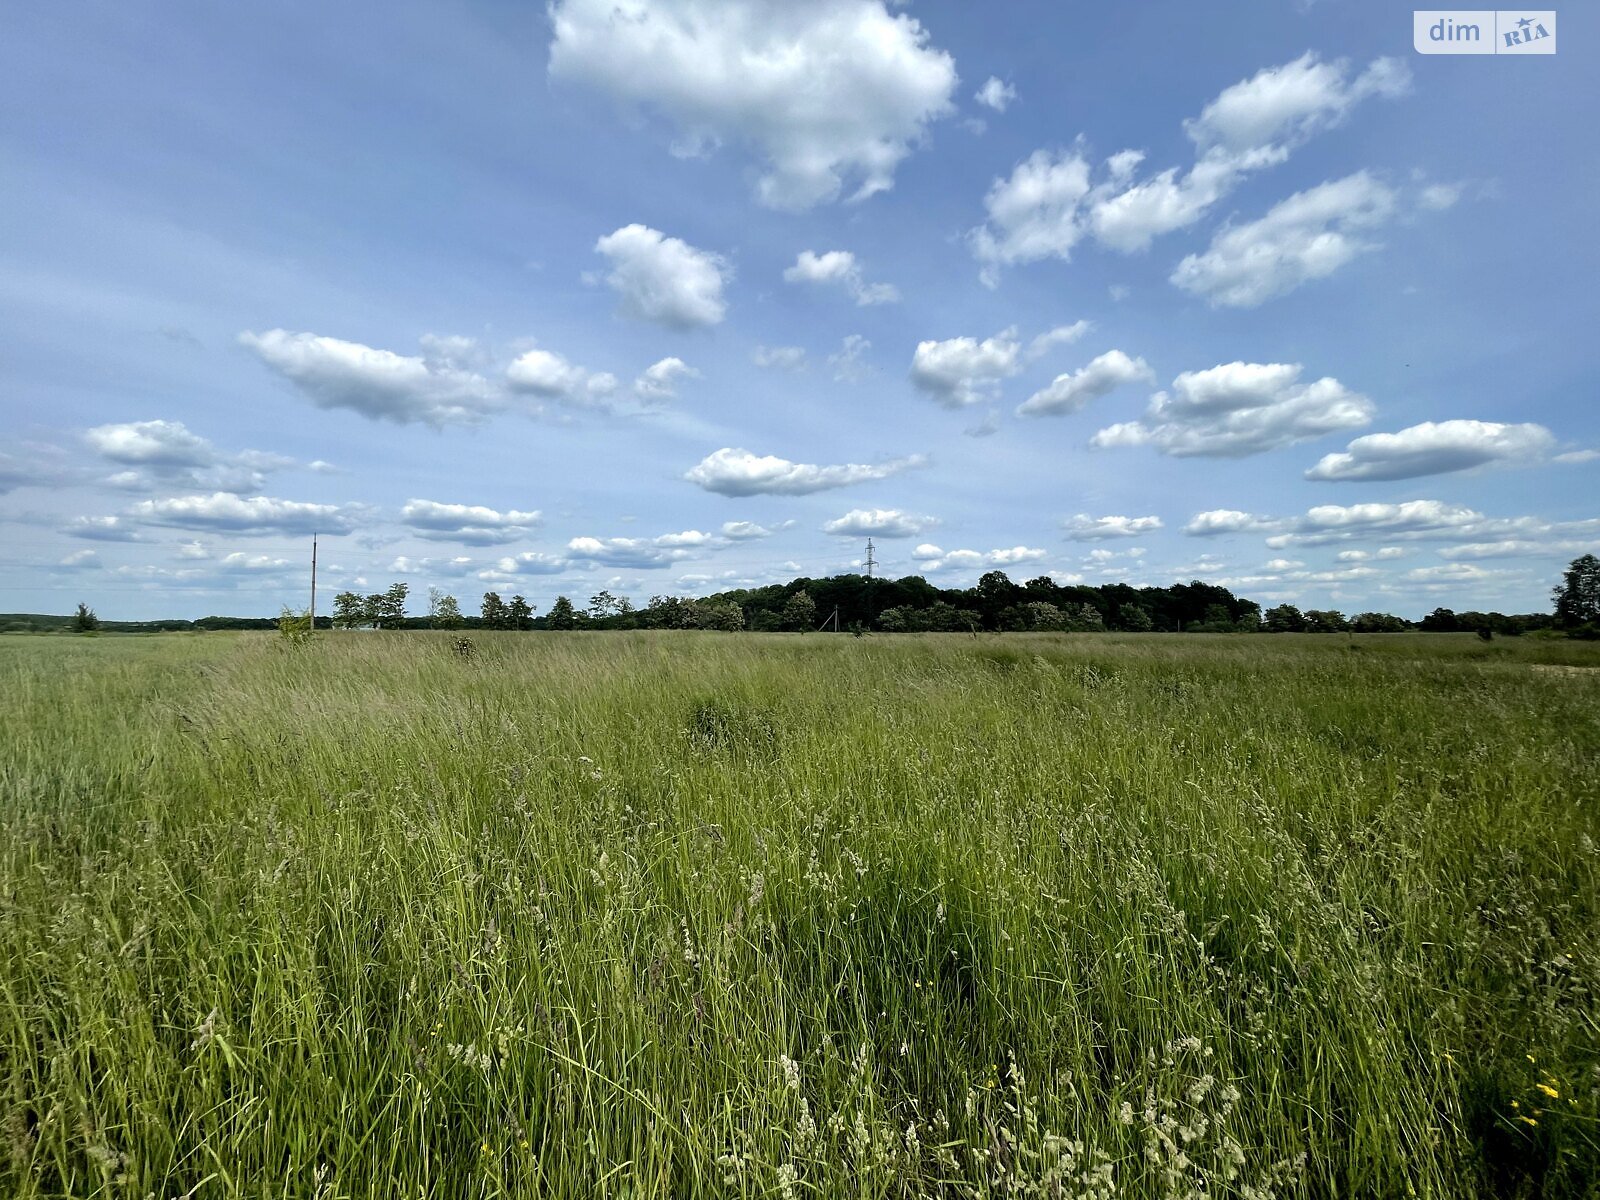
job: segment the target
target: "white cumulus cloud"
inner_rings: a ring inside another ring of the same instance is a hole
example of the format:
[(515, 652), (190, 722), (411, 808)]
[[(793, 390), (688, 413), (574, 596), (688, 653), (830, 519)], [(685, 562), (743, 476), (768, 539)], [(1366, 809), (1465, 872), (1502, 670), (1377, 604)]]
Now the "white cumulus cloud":
[(974, 99), (979, 103), (997, 112), (1003, 113), (1018, 96), (1014, 86), (996, 77), (990, 76), (974, 95)]
[(457, 357), (432, 354), (407, 356), (357, 343), (310, 333), (274, 329), (262, 333), (244, 332), (238, 340), (270, 368), (288, 380), (320, 408), (347, 408), (371, 419), (439, 426), (475, 422), (504, 407), (502, 390), (485, 377), (460, 365)]
[(1098, 356), (1077, 371), (1056, 376), (1051, 384), (1037, 392), (1016, 409), (1019, 416), (1059, 415), (1078, 411), (1091, 401), (1107, 395), (1118, 387), (1133, 382), (1154, 382), (1154, 373), (1142, 358), (1132, 358), (1120, 350), (1114, 349)]
[(1326, 62), (1310, 51), (1290, 63), (1264, 70), (1227, 88), (1208, 104), (1198, 118), (1185, 122), (1185, 131), (1201, 150), (1217, 147), (1236, 153), (1272, 148), (1289, 149), (1324, 129), (1340, 123), (1357, 104), (1369, 97), (1395, 98), (1404, 94), (1410, 87), (1410, 72), (1403, 59), (1379, 58), (1353, 78), (1345, 60)]
[(1091, 167), (1084, 155), (1077, 150), (1055, 153), (1040, 149), (1016, 167), (1007, 179), (995, 179), (985, 198), (986, 222), (969, 235), (973, 252), (983, 265), (981, 278), (988, 287), (997, 285), (1000, 266), (1039, 261), (1050, 257), (1066, 260), (1085, 232), (1081, 205), (1091, 188)]
[(662, 400), (676, 397), (678, 384), (683, 381), (700, 377), (700, 372), (675, 356), (669, 356), (658, 361), (649, 367), (635, 380), (634, 389), (636, 395), (645, 400)]
[(1102, 428), (1091, 441), (1097, 447), (1152, 445), (1170, 456), (1242, 457), (1369, 423), (1374, 409), (1372, 403), (1330, 376), (1300, 384), (1302, 365), (1234, 362), (1176, 376), (1171, 391), (1157, 392), (1142, 419)]
[(511, 362), (506, 370), (506, 379), (512, 388), (547, 399), (554, 399), (576, 404), (585, 404), (604, 399), (616, 390), (616, 377), (604, 372), (597, 373), (571, 363), (565, 357), (553, 351), (536, 348), (524, 352)]
[(1426, 422), (1392, 433), (1369, 434), (1352, 440), (1345, 452), (1327, 454), (1305, 474), (1308, 479), (1328, 481), (1397, 480), (1461, 471), (1492, 464), (1501, 465), (1531, 464), (1543, 460), (1557, 443), (1548, 429), (1534, 423), (1506, 424), (1473, 420), (1449, 420), (1441, 422)]
[(256, 451), (226, 453), (178, 421), (156, 420), (101, 425), (85, 431), (85, 439), (100, 458), (128, 468), (102, 481), (126, 490), (147, 491), (160, 487), (188, 490), (219, 490), (248, 494), (262, 489), (268, 472), (292, 465), (292, 460), (279, 455)]
[(797, 463), (775, 456), (761, 456), (741, 448), (723, 448), (712, 453), (686, 473), (685, 478), (703, 489), (727, 496), (744, 496), (760, 494), (801, 495), (883, 479), (924, 464), (923, 456), (910, 456), (876, 464), (821, 465)]
[(906, 537), (919, 535), (938, 524), (937, 520), (894, 509), (855, 509), (836, 519), (825, 523), (822, 528), (825, 533), (843, 536)]
[(620, 101), (656, 112), (678, 127), (677, 153), (703, 154), (728, 141), (750, 147), (766, 161), (756, 192), (763, 204), (784, 209), (802, 209), (835, 199), (847, 186), (858, 199), (891, 188), (895, 171), (931, 122), (951, 112), (957, 77), (952, 56), (930, 45), (927, 33), (911, 15), (892, 12), (879, 0), (811, 0), (801, 5), (766, 0), (556, 0), (548, 10), (554, 31), (549, 66), (551, 78), (592, 86)]
[(837, 250), (817, 254), (809, 249), (800, 252), (794, 265), (783, 271), (785, 282), (836, 286), (845, 290), (860, 307), (899, 302), (900, 292), (892, 284), (867, 282), (858, 261), (852, 252)]
[(1021, 347), (1014, 328), (1009, 328), (981, 341), (971, 337), (921, 341), (915, 349), (910, 375), (914, 385), (948, 408), (959, 408), (979, 403), (994, 397), (1001, 382), (1021, 370)]
[(1211, 536), (1252, 531), (1277, 529), (1281, 523), (1273, 519), (1239, 510), (1217, 509), (1195, 514), (1182, 531), (1189, 536)]
[(1085, 514), (1078, 514), (1063, 523), (1066, 538), (1075, 541), (1097, 541), (1117, 538), (1136, 537), (1156, 531), (1163, 527), (1163, 521), (1157, 516), (1133, 517), (1118, 515), (1096, 517)]
[(982, 265), (982, 281), (994, 287), (1000, 267), (1055, 258), (1065, 261), (1085, 235), (1121, 253), (1145, 249), (1158, 236), (1192, 225), (1251, 173), (1280, 163), (1311, 136), (1342, 121), (1357, 104), (1371, 96), (1402, 96), (1409, 84), (1409, 70), (1400, 59), (1377, 59), (1356, 76), (1345, 61), (1325, 62), (1309, 53), (1288, 64), (1266, 69), (1225, 89), (1184, 127), (1195, 147), (1193, 164), (1186, 168), (1172, 166), (1138, 179), (1146, 154), (1127, 148), (1107, 157), (1097, 173), (1081, 146), (1063, 151), (1038, 150), (990, 188), (985, 200), (986, 221), (969, 235), (971, 249)]
[(911, 557), (918, 562), (921, 570), (932, 573), (946, 570), (1013, 567), (1046, 557), (1046, 550), (1021, 545), (982, 552), (969, 549), (944, 550), (933, 544), (921, 544), (915, 548)]
[(1329, 276), (1357, 256), (1378, 247), (1368, 234), (1389, 220), (1396, 208), (1395, 192), (1364, 171), (1297, 193), (1277, 204), (1263, 218), (1218, 232), (1206, 253), (1186, 256), (1171, 274), (1172, 284), (1204, 297), (1214, 306), (1253, 307), (1311, 281)]
[(1027, 357), (1031, 360), (1040, 358), (1047, 354), (1057, 346), (1074, 344), (1093, 328), (1092, 322), (1081, 319), (1068, 325), (1057, 326), (1033, 338), (1027, 347)]
[(620, 296), (623, 313), (679, 330), (715, 325), (723, 320), (727, 309), (722, 290), (733, 270), (721, 256), (694, 247), (642, 224), (633, 223), (600, 238), (594, 248), (612, 264), (606, 281)]
[(487, 545), (515, 541), (541, 522), (539, 511), (497, 510), (483, 506), (436, 502), (424, 499), (411, 499), (401, 508), (400, 521), (425, 539)]
[(760, 539), (772, 536), (778, 530), (763, 526), (758, 523), (747, 521), (727, 521), (720, 527), (720, 532), (723, 537), (732, 541), (744, 541)]
[(264, 496), (242, 497), (231, 493), (217, 492), (210, 495), (194, 495), (142, 501), (128, 510), (127, 517), (137, 523), (197, 530), (228, 531), (241, 534), (309, 534), (314, 532), (345, 533), (354, 527), (359, 512), (355, 507), (299, 502)]

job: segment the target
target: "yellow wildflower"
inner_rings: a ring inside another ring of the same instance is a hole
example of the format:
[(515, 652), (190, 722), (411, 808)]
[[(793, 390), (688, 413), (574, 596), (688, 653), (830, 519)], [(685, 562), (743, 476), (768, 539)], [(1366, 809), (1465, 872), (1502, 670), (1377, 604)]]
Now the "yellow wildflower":
[(1542, 1092), (1548, 1097), (1552, 1099), (1560, 1099), (1560, 1092), (1555, 1088), (1541, 1082), (1536, 1085), (1537, 1089)]

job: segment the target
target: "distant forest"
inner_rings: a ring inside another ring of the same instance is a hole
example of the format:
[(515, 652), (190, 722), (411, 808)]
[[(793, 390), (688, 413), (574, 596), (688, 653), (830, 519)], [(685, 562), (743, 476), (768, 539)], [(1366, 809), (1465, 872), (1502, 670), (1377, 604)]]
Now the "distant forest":
[[(401, 582), (376, 595), (338, 594), (332, 614), (318, 614), (316, 628), (568, 630), (647, 629), (702, 629), (765, 632), (1097, 632), (1473, 632), (1514, 635), (1557, 626), (1556, 616), (1436, 609), (1417, 623), (1380, 611), (1351, 614), (1281, 605), (1266, 609), (1224, 587), (1199, 581), (1165, 587), (1062, 585), (1045, 575), (1018, 584), (1001, 571), (991, 571), (970, 588), (940, 589), (919, 575), (887, 580), (847, 574), (723, 592), (700, 598), (656, 595), (642, 608), (602, 590), (581, 606), (563, 595), (542, 615), (522, 597), (485, 592), (475, 614), (438, 589), (429, 590), (425, 613), (408, 612), (409, 588)], [(69, 632), (90, 629), (111, 633), (274, 629), (281, 618), (212, 616), (194, 620), (119, 621), (99, 619), (84, 607), (78, 615), (0, 614), (0, 632)]]

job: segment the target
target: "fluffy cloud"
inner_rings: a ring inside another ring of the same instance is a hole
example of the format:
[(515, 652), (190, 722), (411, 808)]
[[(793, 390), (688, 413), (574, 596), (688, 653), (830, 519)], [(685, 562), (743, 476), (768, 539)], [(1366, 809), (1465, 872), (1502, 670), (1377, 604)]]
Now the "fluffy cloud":
[(405, 423), (422, 422), (436, 427), (477, 421), (505, 406), (501, 388), (475, 371), (462, 367), (457, 358), (429, 353), (422, 356), (406, 356), (334, 338), (275, 329), (262, 333), (244, 332), (238, 340), (270, 368), (288, 380), (320, 408), (348, 408), (372, 419)]
[(613, 375), (603, 372), (596, 373), (571, 363), (559, 353), (537, 348), (525, 352), (512, 361), (506, 370), (506, 382), (515, 390), (548, 399), (554, 399), (580, 405), (602, 400), (616, 391), (617, 381)]
[(1371, 434), (1354, 439), (1345, 452), (1327, 454), (1305, 475), (1308, 479), (1330, 481), (1369, 481), (1406, 479), (1466, 470), (1490, 464), (1510, 465), (1535, 463), (1548, 456), (1556, 441), (1545, 427), (1530, 423), (1513, 425), (1473, 420), (1451, 420), (1442, 422), (1426, 422), (1392, 433)]
[(140, 540), (138, 531), (118, 516), (79, 516), (71, 519), (63, 528), (63, 532), (70, 536), (88, 540), (127, 542)]
[(513, 556), (502, 557), (491, 566), (477, 573), (479, 579), (490, 582), (500, 579), (507, 579), (522, 575), (534, 575), (539, 576), (560, 574), (570, 569), (573, 564), (567, 559), (536, 552), (528, 552)]
[(654, 401), (674, 398), (677, 394), (677, 386), (681, 381), (700, 377), (700, 372), (675, 356), (669, 356), (658, 361), (650, 366), (634, 381), (634, 393), (642, 399)]
[(208, 495), (194, 495), (142, 501), (128, 511), (128, 518), (139, 523), (187, 529), (226, 531), (247, 535), (274, 534), (346, 533), (354, 527), (358, 511), (355, 506), (339, 506), (291, 501), (263, 496), (243, 497), (222, 491)]
[(712, 453), (685, 474), (685, 478), (703, 489), (727, 496), (746, 496), (759, 494), (800, 495), (888, 478), (901, 472), (924, 464), (923, 456), (911, 456), (877, 464), (849, 464), (825, 466), (797, 463), (775, 456), (759, 456), (741, 448), (723, 448)]
[[(1595, 539), (1591, 537), (1574, 539), (1557, 537), (1552, 539), (1508, 538), (1490, 542), (1471, 542), (1442, 548), (1437, 551), (1440, 557), (1452, 560), (1518, 557), (1541, 557), (1553, 555), (1575, 555), (1595, 550)], [(1573, 524), (1597, 526), (1600, 522), (1580, 523)]]
[(1161, 529), (1164, 523), (1158, 516), (1133, 517), (1114, 515), (1095, 517), (1085, 514), (1078, 514), (1064, 522), (1065, 536), (1071, 541), (1093, 541), (1140, 536)]
[(993, 396), (1004, 379), (1016, 374), (1021, 368), (1021, 347), (1013, 327), (980, 341), (970, 337), (959, 337), (941, 341), (927, 340), (919, 343), (914, 353), (910, 376), (914, 385), (948, 408), (959, 408), (979, 403)]
[(797, 371), (804, 369), (806, 354), (804, 348), (796, 346), (758, 346), (752, 354), (752, 361), (758, 366), (764, 368)]
[(756, 188), (760, 201), (775, 208), (801, 209), (834, 199), (849, 185), (858, 199), (892, 187), (894, 171), (932, 121), (949, 113), (957, 76), (951, 56), (931, 46), (921, 24), (905, 13), (891, 13), (880, 0), (828, 0), (792, 5), (750, 0), (558, 0), (549, 9), (554, 31), (549, 68), (552, 78), (590, 85), (624, 102), (652, 109), (676, 125), (681, 135), (678, 153), (703, 153), (727, 141), (749, 145), (767, 161)]
[(1169, 456), (1242, 457), (1369, 423), (1373, 412), (1372, 402), (1328, 376), (1308, 384), (1298, 383), (1302, 365), (1232, 362), (1201, 371), (1180, 373), (1169, 392), (1157, 392), (1143, 418), (1101, 429), (1091, 441), (1096, 448), (1150, 444)]
[(391, 572), (408, 575), (441, 578), (462, 578), (473, 573), (474, 560), (466, 556), (457, 556), (447, 559), (424, 558), (416, 559), (402, 555), (394, 558), (388, 567)]
[(859, 307), (898, 302), (901, 294), (893, 285), (881, 283), (868, 283), (854, 254), (848, 251), (830, 251), (820, 254), (806, 250), (799, 253), (795, 264), (784, 271), (783, 276), (786, 282), (817, 284), (841, 287), (854, 299)]
[(979, 103), (1002, 114), (1018, 95), (1014, 86), (991, 75), (974, 95), (974, 99)]
[(1477, 526), (1485, 520), (1484, 515), (1467, 507), (1433, 500), (1415, 500), (1398, 503), (1372, 503), (1347, 506), (1325, 505), (1312, 507), (1296, 524), (1299, 542), (1309, 544), (1323, 540), (1336, 540), (1339, 536), (1356, 533), (1408, 534), (1439, 533)]
[(516, 540), (541, 521), (540, 512), (509, 510), (502, 512), (482, 506), (435, 502), (423, 499), (410, 499), (401, 509), (401, 521), (422, 538), (485, 545), (499, 544)]
[(945, 570), (1013, 567), (1046, 557), (1046, 550), (1021, 546), (981, 552), (968, 549), (944, 550), (935, 545), (925, 543), (918, 546), (912, 551), (912, 558), (918, 561), (922, 570), (931, 573)]
[(724, 283), (733, 276), (731, 267), (720, 257), (636, 222), (598, 239), (595, 249), (612, 264), (606, 281), (620, 296), (623, 313), (679, 330), (716, 325), (725, 318)]
[(231, 552), (216, 562), (215, 569), (223, 573), (236, 574), (280, 574), (293, 570), (304, 570), (304, 565), (279, 557), (263, 554), (251, 555), (241, 552)]
[(1183, 529), (1184, 533), (1191, 536), (1211, 536), (1251, 531), (1276, 529), (1281, 525), (1278, 521), (1239, 510), (1217, 509), (1196, 514)]
[(714, 549), (727, 544), (714, 535), (695, 530), (663, 535), (654, 538), (609, 538), (577, 537), (568, 542), (567, 551), (570, 558), (615, 567), (642, 569), (660, 568), (693, 556), (695, 550)]
[(1361, 101), (1372, 96), (1394, 97), (1405, 93), (1410, 75), (1401, 59), (1379, 59), (1354, 78), (1345, 62), (1326, 63), (1309, 53), (1291, 63), (1265, 70), (1224, 90), (1184, 127), (1195, 147), (1195, 160), (1189, 168), (1170, 167), (1141, 180), (1135, 177), (1146, 155), (1128, 148), (1106, 158), (1099, 176), (1081, 148), (1055, 152), (1037, 150), (1005, 179), (996, 179), (985, 198), (986, 222), (968, 235), (985, 283), (994, 287), (1001, 266), (1054, 258), (1066, 261), (1079, 240), (1087, 235), (1122, 253), (1145, 249), (1155, 237), (1194, 224), (1248, 174), (1285, 161), (1296, 147), (1323, 129), (1339, 123)]
[(1055, 415), (1077, 412), (1092, 400), (1105, 396), (1118, 387), (1131, 382), (1154, 382), (1154, 373), (1142, 358), (1131, 358), (1120, 350), (1113, 349), (1094, 358), (1089, 364), (1073, 373), (1057, 375), (1051, 384), (1037, 392), (1017, 408), (1017, 415), (1024, 416)]
[(1377, 247), (1365, 234), (1386, 222), (1395, 213), (1395, 193), (1364, 171), (1339, 180), (1328, 182), (1294, 195), (1274, 206), (1263, 218), (1218, 232), (1205, 254), (1186, 256), (1172, 273), (1172, 284), (1204, 297), (1214, 306), (1253, 307), (1315, 279), (1326, 278), (1360, 254)]
[(778, 531), (750, 521), (727, 521), (720, 527), (720, 534), (731, 541), (745, 541), (766, 538)]
[(1235, 188), (1247, 168), (1266, 165), (1266, 156), (1242, 158), (1226, 154), (1213, 154), (1199, 160), (1184, 174), (1171, 167), (1133, 185), (1124, 182), (1143, 159), (1142, 152), (1124, 151), (1107, 161), (1108, 181), (1096, 187), (1088, 202), (1085, 219), (1088, 229), (1101, 244), (1124, 253), (1145, 250), (1156, 237), (1188, 226), (1199, 220), (1211, 206)]
[(1254, 77), (1229, 86), (1206, 106), (1198, 118), (1185, 122), (1185, 131), (1201, 151), (1217, 148), (1234, 153), (1272, 151), (1282, 154), (1319, 132), (1341, 122), (1360, 101), (1373, 96), (1396, 98), (1409, 90), (1410, 72), (1403, 59), (1377, 58), (1359, 75), (1351, 79), (1346, 61), (1324, 62), (1310, 51), (1291, 63), (1258, 72)]
[(1079, 340), (1093, 327), (1090, 321), (1081, 319), (1069, 325), (1058, 326), (1033, 338), (1027, 349), (1027, 357), (1031, 360), (1042, 357), (1058, 346), (1074, 344)]
[(1069, 260), (1071, 251), (1085, 231), (1080, 207), (1092, 188), (1090, 162), (1078, 151), (1056, 153), (1040, 149), (1016, 167), (1009, 178), (995, 180), (984, 199), (986, 222), (969, 234), (973, 252), (983, 265), (982, 282), (991, 287), (998, 284), (998, 267), (1053, 258)]
[(836, 519), (822, 525), (823, 532), (836, 535), (861, 537), (866, 536), (895, 538), (920, 535), (938, 523), (935, 519), (894, 509), (855, 509)]
[(257, 451), (227, 454), (187, 428), (182, 422), (153, 420), (97, 426), (86, 431), (84, 439), (102, 459), (133, 469), (118, 472), (102, 482), (128, 490), (147, 491), (159, 486), (188, 490), (207, 489), (249, 494), (263, 488), (267, 472), (292, 465), (292, 459)]
[(160, 420), (104, 425), (89, 429), (85, 435), (87, 441), (103, 457), (115, 462), (132, 465), (156, 467), (208, 467), (217, 460), (218, 453), (211, 443), (189, 431), (183, 423)]
[[(1253, 516), (1247, 528), (1260, 531), (1278, 530), (1265, 540), (1270, 547), (1337, 544), (1375, 537), (1386, 542), (1445, 541), (1462, 544), (1455, 552), (1440, 551), (1448, 557), (1493, 557), (1503, 553), (1519, 553), (1537, 543), (1548, 548), (1543, 552), (1558, 553), (1567, 546), (1589, 546), (1600, 533), (1600, 518), (1561, 522), (1530, 516), (1494, 518), (1466, 506), (1434, 500), (1414, 500), (1405, 502), (1315, 506), (1299, 517), (1280, 519)], [(1385, 545), (1372, 556), (1381, 559), (1401, 557), (1406, 552), (1399, 546)]]

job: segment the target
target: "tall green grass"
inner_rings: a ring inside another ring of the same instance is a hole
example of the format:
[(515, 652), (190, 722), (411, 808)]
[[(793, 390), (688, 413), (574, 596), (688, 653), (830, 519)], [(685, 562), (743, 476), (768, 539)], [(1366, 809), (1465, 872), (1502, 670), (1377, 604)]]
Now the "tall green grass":
[(0, 1192), (20, 1197), (815, 1196), (1578, 1196), (1600, 1189), (1600, 858), (1600, 670), (1600, 647), (1439, 637), (1305, 638), (1055, 636), (850, 638), (675, 634), (479, 635), (469, 661), (443, 635), (322, 635), (298, 650), (260, 635), (0, 641)]

